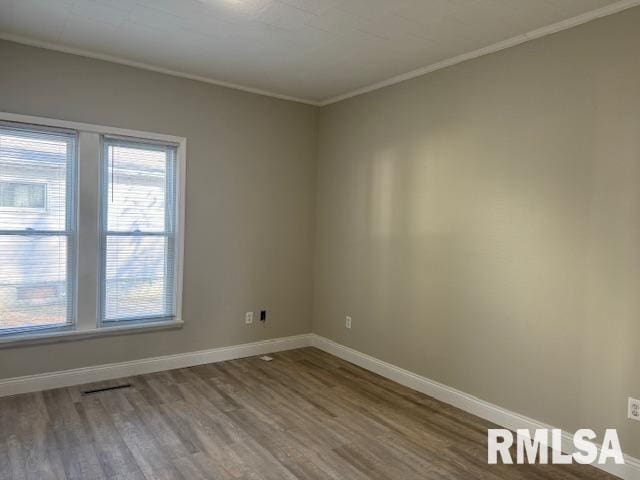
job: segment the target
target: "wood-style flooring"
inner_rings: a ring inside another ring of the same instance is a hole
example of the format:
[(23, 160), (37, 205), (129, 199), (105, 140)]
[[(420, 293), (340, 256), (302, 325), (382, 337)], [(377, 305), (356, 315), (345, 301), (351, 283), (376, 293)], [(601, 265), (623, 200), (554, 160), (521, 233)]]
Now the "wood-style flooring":
[[(486, 436), (491, 424), (318, 350), (307, 348), (274, 354), (275, 360), (269, 363), (251, 358), (139, 376), (116, 381), (0, 398), (0, 479), (115, 479), (122, 480), (155, 479), (321, 480), (340, 479), (366, 480), (461, 479), (598, 479), (613, 478), (588, 465), (541, 466), (487, 465)], [(82, 396), (82, 390), (128, 382), (131, 388)]]

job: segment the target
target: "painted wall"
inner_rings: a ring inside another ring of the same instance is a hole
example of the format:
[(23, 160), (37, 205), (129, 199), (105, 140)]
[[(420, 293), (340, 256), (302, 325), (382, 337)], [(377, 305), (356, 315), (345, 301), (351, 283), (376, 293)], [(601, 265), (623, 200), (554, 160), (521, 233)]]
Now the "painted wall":
[[(640, 424), (625, 420), (627, 395), (640, 396), (636, 365), (640, 364), (640, 67), (640, 9), (635, 9), (319, 110), (300, 105), (89, 59), (0, 41), (0, 110), (186, 136), (189, 140), (183, 329), (0, 350), (0, 378), (183, 352), (309, 332), (313, 303), (314, 332), (497, 404), (566, 429), (618, 427), (626, 452), (640, 457)], [(271, 312), (267, 327), (243, 325), (242, 313), (265, 307)], [(344, 315), (353, 316), (353, 329), (344, 329)], [(312, 263), (315, 242), (315, 276)]]
[[(585, 25), (320, 109), (314, 328), (315, 333), (512, 410), (565, 429), (618, 427), (625, 452), (640, 457), (640, 424), (626, 419), (626, 397), (640, 395), (640, 158), (640, 7)], [(345, 329), (345, 314), (354, 317), (352, 330)]]
[[(0, 349), (0, 378), (11, 377), (211, 348), (310, 332), (311, 323), (312, 272), (316, 162), (317, 108), (306, 106), (114, 64), (0, 41), (0, 111), (40, 116), (183, 136), (188, 139), (183, 317), (186, 325), (180, 330), (138, 334), (43, 345)], [(266, 328), (258, 322), (245, 327), (244, 311), (268, 308), (269, 316)]]

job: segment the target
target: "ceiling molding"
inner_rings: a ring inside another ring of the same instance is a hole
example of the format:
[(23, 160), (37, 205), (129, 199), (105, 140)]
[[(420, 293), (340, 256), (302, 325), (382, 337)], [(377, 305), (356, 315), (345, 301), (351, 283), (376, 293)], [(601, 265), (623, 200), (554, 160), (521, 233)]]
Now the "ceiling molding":
[(317, 106), (321, 103), (312, 100), (299, 98), (255, 88), (196, 75), (186, 73), (105, 54), (102, 54), (63, 45), (48, 42), (40, 41), (17, 35), (0, 32), (0, 40), (5, 40), (26, 45), (80, 56), (95, 59), (142, 69), (177, 77), (203, 82), (219, 86), (259, 95), (300, 103)]
[(63, 45), (31, 39), (23, 36), (0, 32), (0, 39), (27, 45), (61, 52), (105, 61), (211, 84), (259, 95), (321, 107), (380, 89), (476, 58), (493, 53), (539, 38), (581, 25), (590, 21), (623, 11), (640, 5), (640, 0), (621, 0), (610, 5), (525, 33), (476, 50), (453, 57), (438, 62), (331, 98), (320, 101), (295, 97), (219, 80), (212, 78), (190, 74), (106, 54), (102, 54)]
[(388, 79), (320, 102), (320, 107), (329, 105), (357, 96), (390, 86), (408, 80), (473, 59), (518, 45), (525, 42), (575, 27), (593, 20), (613, 14), (640, 5), (640, 0), (622, 0), (610, 5), (537, 29), (470, 52), (446, 59), (441, 61)]

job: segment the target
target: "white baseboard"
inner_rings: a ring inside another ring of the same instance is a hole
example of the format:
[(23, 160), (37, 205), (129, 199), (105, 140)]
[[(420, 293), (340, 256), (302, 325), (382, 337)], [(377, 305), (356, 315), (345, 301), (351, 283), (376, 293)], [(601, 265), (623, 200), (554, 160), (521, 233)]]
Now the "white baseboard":
[[(305, 334), (206, 350), (82, 368), (0, 380), (0, 397), (94, 382), (235, 359), (304, 347), (313, 346), (382, 376), (508, 429), (513, 430), (519, 429), (554, 428), (544, 423), (505, 409), (458, 390), (370, 356), (315, 334)], [(640, 460), (625, 454), (625, 465), (610, 464), (594, 466), (625, 480), (640, 480)], [(563, 432), (563, 450), (567, 452), (573, 451), (572, 434)]]
[(0, 397), (107, 380), (167, 370), (223, 361), (310, 346), (311, 342), (311, 334), (302, 335), (279, 338), (232, 346), (192, 352), (96, 366), (12, 378), (0, 380)]
[[(508, 410), (480, 399), (461, 391), (380, 360), (348, 347), (342, 345), (314, 333), (311, 337), (311, 344), (315, 347), (410, 388), (425, 394), (503, 427), (513, 431), (517, 429), (550, 429), (555, 428), (542, 422)], [(618, 465), (613, 463), (604, 465), (594, 465), (595, 467), (626, 480), (640, 480), (640, 460), (625, 454), (625, 465)], [(563, 432), (563, 452), (573, 452), (573, 435), (567, 432)]]

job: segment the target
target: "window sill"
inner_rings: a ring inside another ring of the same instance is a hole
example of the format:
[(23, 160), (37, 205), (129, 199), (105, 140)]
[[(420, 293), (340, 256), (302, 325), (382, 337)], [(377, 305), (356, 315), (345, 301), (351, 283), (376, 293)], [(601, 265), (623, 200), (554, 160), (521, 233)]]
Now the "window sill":
[(89, 330), (71, 330), (31, 333), (23, 333), (12, 335), (0, 336), (0, 349), (4, 348), (51, 343), (64, 342), (91, 338), (148, 332), (153, 331), (176, 329), (181, 329), (184, 323), (182, 320), (163, 320), (163, 321), (139, 323), (128, 325), (120, 325), (103, 327)]

